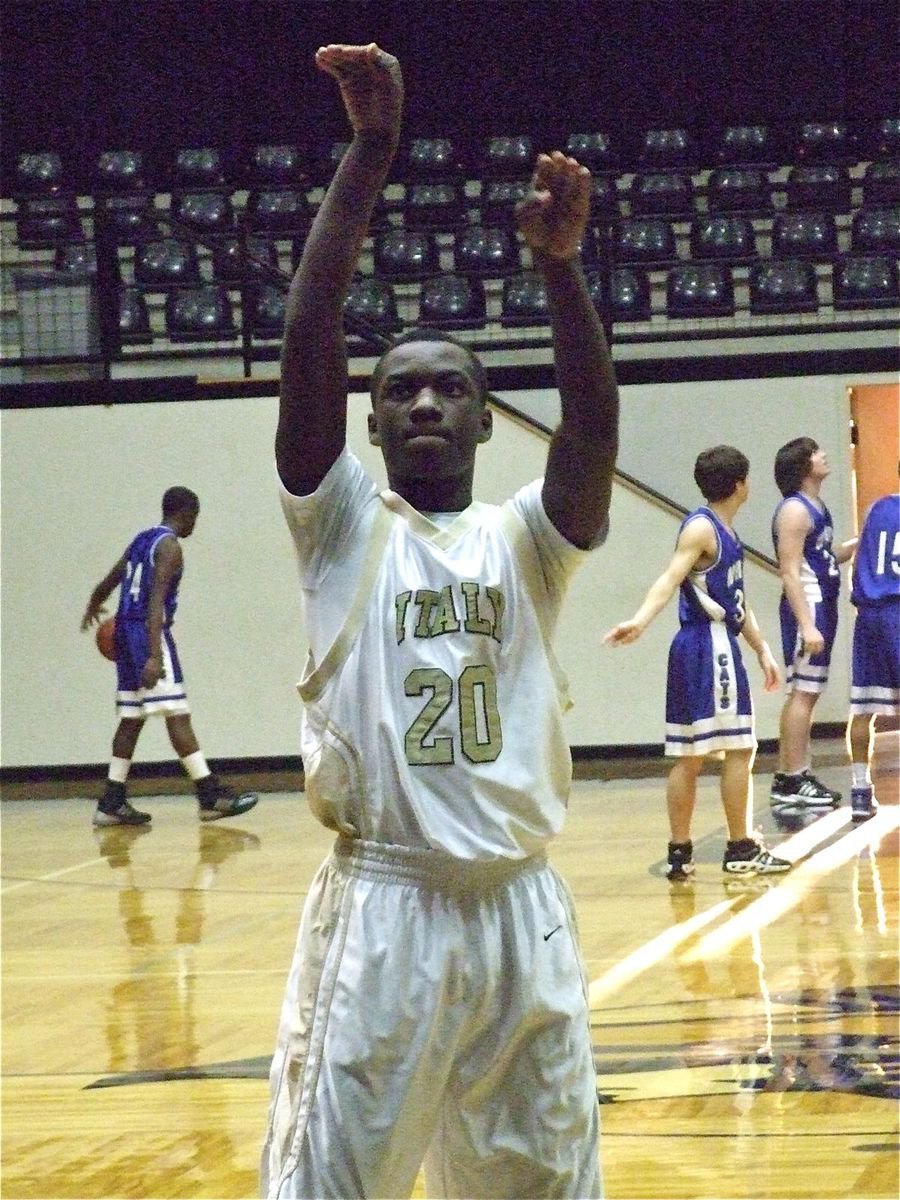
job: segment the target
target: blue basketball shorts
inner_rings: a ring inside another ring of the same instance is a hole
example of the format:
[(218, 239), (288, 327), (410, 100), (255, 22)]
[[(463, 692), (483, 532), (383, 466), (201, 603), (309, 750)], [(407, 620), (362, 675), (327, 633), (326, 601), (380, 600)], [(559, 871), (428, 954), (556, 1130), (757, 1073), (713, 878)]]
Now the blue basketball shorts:
[(721, 622), (704, 622), (682, 626), (670, 646), (667, 678), (665, 755), (670, 756), (702, 756), (724, 751), (756, 748), (752, 703), (747, 675), (736, 636)]
[(150, 653), (147, 627), (144, 621), (116, 620), (116, 658), (117, 680), (116, 706), (118, 717), (140, 719), (154, 715), (170, 716), (190, 713), (182, 671), (171, 629), (164, 625), (161, 639), (164, 675), (152, 689), (143, 687), (142, 672)]
[(808, 600), (816, 627), (824, 637), (824, 648), (823, 653), (809, 656), (804, 654), (796, 618), (786, 598), (783, 594), (779, 607), (783, 655), (786, 669), (785, 678), (787, 692), (795, 690), (816, 693), (823, 691), (828, 681), (830, 661), (838, 624), (838, 609), (837, 596), (815, 602)]
[(851, 691), (850, 711), (852, 715), (876, 714), (881, 715), (900, 715), (900, 600), (893, 600), (883, 604), (862, 604), (858, 607), (853, 637)]

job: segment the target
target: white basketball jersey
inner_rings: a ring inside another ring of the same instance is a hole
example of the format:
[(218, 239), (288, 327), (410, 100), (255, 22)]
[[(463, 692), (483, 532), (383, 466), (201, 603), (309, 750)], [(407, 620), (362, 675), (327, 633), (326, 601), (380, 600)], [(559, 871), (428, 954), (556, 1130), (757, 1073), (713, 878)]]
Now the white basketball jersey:
[[(308, 802), (322, 823), (353, 837), (397, 845), (430, 847), (466, 859), (521, 858), (542, 849), (562, 826), (571, 778), (571, 761), (561, 715), (568, 704), (565, 682), (549, 644), (566, 581), (584, 554), (558, 536), (542, 509), (539, 480), (501, 507), (475, 503), (441, 529), (392, 492), (379, 493), (347, 450), (313, 498), (282, 497), (300, 559), (312, 648), (300, 690), (305, 706), (301, 744)], [(330, 587), (317, 528), (333, 541), (341, 567)], [(341, 616), (323, 641), (321, 605)], [(546, 552), (547, 533), (559, 543)]]

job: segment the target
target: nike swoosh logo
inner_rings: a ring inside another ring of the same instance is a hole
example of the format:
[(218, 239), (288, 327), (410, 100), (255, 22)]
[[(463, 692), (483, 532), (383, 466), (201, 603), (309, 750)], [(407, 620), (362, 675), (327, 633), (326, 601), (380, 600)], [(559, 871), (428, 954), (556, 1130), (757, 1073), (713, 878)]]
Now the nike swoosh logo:
[(543, 939), (546, 943), (554, 934), (562, 928), (562, 925), (557, 925), (554, 929), (547, 933), (543, 935)]

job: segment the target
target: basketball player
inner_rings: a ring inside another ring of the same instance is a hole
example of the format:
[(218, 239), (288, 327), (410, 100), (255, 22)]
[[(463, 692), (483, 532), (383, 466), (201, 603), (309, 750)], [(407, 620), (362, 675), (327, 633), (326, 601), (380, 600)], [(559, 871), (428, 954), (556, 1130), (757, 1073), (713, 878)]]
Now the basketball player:
[(826, 454), (811, 437), (799, 437), (781, 447), (776, 454), (774, 476), (783, 498), (775, 510), (772, 527), (775, 550), (783, 585), (780, 615), (787, 693), (780, 718), (779, 769), (774, 775), (770, 796), (774, 804), (796, 808), (826, 808), (838, 806), (842, 793), (830, 789), (812, 774), (810, 736), (814, 707), (827, 682), (831, 655), (837, 628), (840, 581), (839, 564), (851, 558), (856, 543), (855, 538), (834, 549), (832, 518), (819, 493), (831, 470)]
[(339, 835), (307, 895), (273, 1060), (270, 1121), (262, 1162), (262, 1190), (271, 1197), (409, 1197), (423, 1159), (429, 1195), (482, 1197), (599, 1196), (598, 1109), (585, 982), (569, 892), (545, 856), (564, 818), (572, 768), (562, 720), (566, 691), (549, 644), (568, 579), (587, 552), (605, 539), (617, 441), (618, 393), (606, 343), (578, 262), (591, 197), (589, 172), (559, 152), (537, 158), (532, 192), (519, 208), (519, 225), (548, 291), (563, 417), (550, 445), (546, 474), (499, 508), (471, 500), (475, 454), (493, 431), (483, 366), (462, 344), (438, 332), (415, 329), (382, 356), (373, 373), (369, 439), (382, 450), (390, 489), (380, 492), (345, 444), (347, 373), (341, 312), (370, 217), (396, 149), (401, 125), (402, 79), (396, 59), (372, 45), (320, 48), (316, 64), (337, 82), (354, 134), (314, 221), (288, 298), (276, 449), (284, 509), (298, 552), (311, 655), (299, 690), (305, 703), (302, 743), (308, 801), (317, 817)]
[(857, 610), (853, 641), (850, 717), (848, 728), (848, 744), (851, 761), (851, 813), (853, 822), (861, 822), (874, 815), (878, 807), (871, 775), (871, 761), (877, 716), (900, 716), (900, 494), (883, 496), (871, 506), (865, 518), (853, 567), (851, 599)]
[(163, 716), (172, 745), (196, 788), (201, 821), (210, 821), (243, 814), (258, 802), (254, 793), (236, 794), (213, 775), (194, 735), (179, 657), (171, 630), (184, 560), (179, 540), (192, 534), (199, 512), (199, 499), (190, 489), (178, 486), (167, 489), (162, 498), (162, 523), (138, 533), (115, 565), (93, 590), (81, 623), (82, 631), (104, 618), (104, 604), (116, 587), (120, 588), (115, 627), (117, 683), (116, 708), (120, 719), (114, 737), (106, 788), (92, 819), (95, 826), (140, 825), (151, 821), (151, 814), (135, 809), (127, 800), (126, 783), (139, 736), (147, 716)]
[(744, 595), (743, 548), (732, 526), (735, 515), (749, 496), (748, 459), (734, 447), (721, 445), (701, 452), (695, 463), (694, 478), (707, 504), (691, 512), (682, 522), (673, 555), (665, 571), (653, 582), (635, 616), (610, 630), (602, 641), (613, 646), (635, 642), (679, 588), (679, 629), (670, 647), (667, 682), (665, 755), (676, 758), (667, 780), (667, 803), (670, 826), (667, 878), (681, 881), (694, 873), (691, 823), (696, 801), (697, 780), (706, 755), (723, 759), (720, 786), (728, 833), (722, 869), (728, 874), (769, 874), (787, 871), (792, 863), (771, 854), (752, 834), (751, 770), (756, 747), (750, 689), (737, 638), (740, 633), (756, 654), (768, 692), (779, 687), (779, 670)]

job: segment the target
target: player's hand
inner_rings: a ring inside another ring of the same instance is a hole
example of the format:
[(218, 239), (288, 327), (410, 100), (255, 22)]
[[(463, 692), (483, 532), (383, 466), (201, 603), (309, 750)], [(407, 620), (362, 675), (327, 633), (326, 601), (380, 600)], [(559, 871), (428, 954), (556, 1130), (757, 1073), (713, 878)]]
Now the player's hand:
[(577, 255), (586, 229), (590, 205), (590, 172), (574, 159), (555, 150), (551, 155), (542, 154), (538, 156), (529, 194), (516, 206), (516, 216), (519, 227), (529, 247), (557, 260), (569, 259)]
[(630, 644), (637, 640), (643, 631), (643, 627), (633, 620), (629, 620), (618, 624), (604, 635), (602, 639), (602, 644), (614, 646)]
[(151, 655), (147, 660), (142, 670), (142, 683), (145, 688), (152, 689), (165, 675), (162, 660), (162, 655)]
[(95, 607), (89, 606), (86, 610), (83, 616), (80, 627), (82, 632), (88, 630), (92, 625), (101, 623), (106, 613), (106, 610), (103, 604)]
[(338, 83), (348, 117), (355, 132), (378, 131), (397, 137), (400, 130), (403, 100), (403, 80), (398, 60), (378, 47), (374, 42), (364, 46), (332, 44), (320, 48), (315, 55), (316, 64), (320, 69), (334, 77)]
[(781, 673), (768, 645), (764, 644), (757, 656), (759, 664), (764, 676), (764, 691), (771, 692), (777, 691), (781, 683)]
[(808, 658), (813, 656), (823, 654), (825, 647), (825, 642), (823, 634), (816, 627), (812, 627), (803, 633), (800, 651), (800, 657), (804, 657)]

